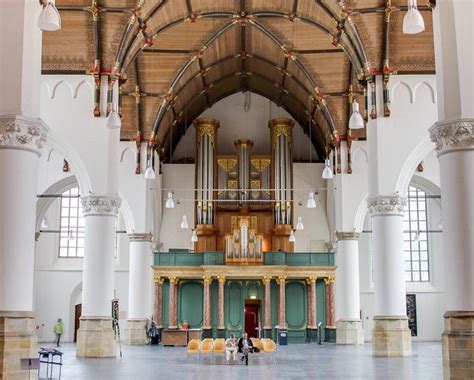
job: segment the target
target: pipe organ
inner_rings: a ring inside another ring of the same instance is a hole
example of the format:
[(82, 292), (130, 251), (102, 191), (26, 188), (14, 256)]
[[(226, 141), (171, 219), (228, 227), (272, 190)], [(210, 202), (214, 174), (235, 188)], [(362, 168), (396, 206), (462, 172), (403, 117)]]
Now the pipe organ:
[(237, 139), (234, 144), (236, 151), (235, 155), (218, 155), (217, 143), (217, 132), (219, 121), (201, 117), (193, 122), (196, 129), (196, 197), (195, 206), (198, 240), (194, 247), (196, 252), (215, 251), (225, 251), (226, 262), (237, 264), (261, 263), (263, 259), (263, 252), (280, 250), (290, 252), (293, 247), (288, 238), (292, 229), (293, 211), (292, 202), (292, 132), (294, 121), (282, 118), (270, 120), (269, 124), (271, 135), (271, 155), (252, 155), (253, 141), (246, 139)]

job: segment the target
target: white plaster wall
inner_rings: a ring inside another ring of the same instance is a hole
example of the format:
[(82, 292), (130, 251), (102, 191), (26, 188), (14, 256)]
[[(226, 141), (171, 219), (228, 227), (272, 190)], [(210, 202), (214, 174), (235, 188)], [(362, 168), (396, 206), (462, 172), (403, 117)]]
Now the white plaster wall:
[[(326, 213), (326, 189), (330, 182), (321, 178), (321, 174), (325, 164), (295, 163), (293, 167), (294, 202), (295, 206), (294, 213), (294, 228), (296, 227), (297, 219), (301, 215), (305, 229), (295, 231), (296, 240), (294, 244), (294, 248), (295, 252), (322, 252), (326, 251), (324, 243), (329, 241), (329, 228)], [(309, 191), (313, 191), (317, 188), (319, 193), (315, 198), (317, 205), (316, 209), (307, 209), (306, 204)]]
[[(191, 239), (192, 231), (194, 227), (194, 191), (184, 191), (187, 189), (195, 189), (195, 164), (164, 164), (162, 179), (163, 187), (162, 196), (163, 204), (165, 204), (168, 191), (174, 190), (175, 208), (171, 209), (163, 208), (163, 213), (161, 229), (161, 241), (163, 244), (161, 250), (167, 251), (171, 248), (186, 249), (192, 249)], [(185, 230), (180, 228), (183, 215), (187, 216), (189, 228)]]
[[(218, 102), (199, 116), (214, 118), (220, 121), (220, 127), (218, 131), (218, 154), (235, 154), (234, 141), (241, 138), (247, 138), (254, 141), (254, 145), (250, 154), (270, 154), (270, 131), (268, 127), (268, 120), (278, 117), (292, 118), (286, 111), (258, 94), (250, 93), (251, 101), (249, 111), (245, 112), (244, 108), (245, 100), (245, 94), (237, 93)], [(317, 153), (299, 124), (295, 123), (293, 131), (293, 156), (296, 161), (318, 161)], [(173, 156), (174, 162), (184, 157), (195, 157), (195, 129), (191, 125), (185, 135), (178, 144)]]

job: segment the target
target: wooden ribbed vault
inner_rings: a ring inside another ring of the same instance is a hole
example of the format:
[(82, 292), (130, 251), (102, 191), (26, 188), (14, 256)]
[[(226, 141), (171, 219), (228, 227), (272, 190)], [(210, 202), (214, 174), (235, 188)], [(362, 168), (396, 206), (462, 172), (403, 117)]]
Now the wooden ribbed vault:
[[(98, 81), (101, 75), (109, 75), (109, 91), (103, 93), (96, 87), (96, 104), (100, 97), (107, 97), (110, 110), (112, 101), (112, 85), (119, 80), (121, 112), (123, 118), (122, 139), (146, 140), (165, 157), (169, 157), (192, 120), (219, 100), (239, 91), (251, 91), (266, 97), (287, 110), (311, 138), (320, 157), (324, 157), (326, 147), (348, 137), (349, 95), (356, 94), (364, 112), (364, 89), (377, 73), (385, 73), (387, 80), (392, 73), (425, 73), (434, 71), (434, 57), (431, 12), (432, 1), (421, 7), (426, 25), (426, 33), (408, 36), (401, 33), (401, 25), (406, 4), (404, 0), (163, 0), (56, 0), (63, 26), (61, 32), (43, 33), (43, 73), (90, 73)], [(349, 138), (365, 138), (365, 131), (356, 131)], [(92, 112), (101, 116), (97, 106)], [(389, 114), (389, 101), (385, 111)]]

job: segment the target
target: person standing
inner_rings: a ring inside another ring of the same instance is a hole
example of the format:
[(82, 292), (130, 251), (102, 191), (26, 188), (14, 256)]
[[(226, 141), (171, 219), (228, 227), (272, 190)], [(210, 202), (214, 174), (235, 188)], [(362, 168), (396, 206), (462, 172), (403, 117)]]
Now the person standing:
[(236, 362), (237, 358), (236, 353), (237, 355), (237, 350), (235, 338), (233, 334), (231, 334), (230, 338), (226, 340), (225, 344), (226, 344), (225, 350), (226, 354), (226, 359), (227, 363), (230, 363), (231, 359), (234, 364)]
[(60, 317), (57, 321), (57, 322), (54, 327), (54, 332), (56, 335), (56, 346), (59, 347), (60, 347), (60, 343), (61, 335), (63, 334), (64, 330), (64, 325), (61, 318)]

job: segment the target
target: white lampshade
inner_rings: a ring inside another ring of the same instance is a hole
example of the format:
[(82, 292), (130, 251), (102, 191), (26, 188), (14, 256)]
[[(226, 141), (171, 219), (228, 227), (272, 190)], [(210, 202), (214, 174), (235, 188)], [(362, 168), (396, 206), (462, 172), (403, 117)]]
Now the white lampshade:
[(416, 0), (408, 0), (408, 10), (404, 17), (403, 22), (403, 33), (408, 34), (415, 34), (423, 32), (425, 28), (424, 20), (420, 12), (417, 8)]
[[(304, 225), (302, 221), (302, 217), (298, 217), (297, 220), (296, 230), (304, 230)], [(313, 200), (314, 202), (314, 197)]]
[(70, 231), (69, 229), (68, 236), (68, 240), (70, 241), (75, 239), (74, 233), (72, 229)]
[(316, 202), (314, 198), (314, 194), (311, 190), (311, 192), (309, 192), (306, 206), (308, 208), (316, 208)]
[(61, 29), (61, 20), (59, 12), (56, 7), (54, 0), (47, 0), (46, 5), (44, 5), (39, 17), (38, 24), (39, 29), (46, 31), (56, 31)]
[(358, 103), (355, 99), (352, 104), (352, 109), (353, 111), (351, 116), (349, 120), (349, 128), (352, 129), (363, 129), (365, 125), (364, 120), (362, 116), (359, 111), (359, 105)]
[(121, 119), (119, 113), (115, 110), (114, 110), (109, 114), (107, 122), (107, 127), (110, 129), (120, 129), (122, 125), (121, 123)]
[(291, 231), (291, 233), (289, 237), (289, 241), (291, 242), (295, 242), (296, 238), (295, 237), (294, 231)]
[(174, 208), (175, 206), (173, 198), (173, 194), (174, 193), (170, 192), (169, 191), (168, 196), (165, 206), (167, 208)]
[(196, 242), (198, 241), (198, 237), (196, 232), (194, 229), (192, 234), (191, 241), (192, 242)]
[(145, 171), (144, 175), (145, 179), (155, 179), (155, 173), (151, 165), (149, 165)]
[(322, 178), (325, 179), (332, 179), (333, 177), (333, 173), (330, 167), (330, 163), (329, 160), (326, 160), (325, 167), (322, 173)]
[(188, 229), (189, 226), (188, 223), (186, 215), (183, 215), (182, 221), (180, 226), (182, 230), (183, 229)]
[(47, 229), (49, 228), (49, 224), (47, 219), (46, 216), (44, 216), (41, 223), (41, 229)]
[(412, 238), (413, 243), (414, 242), (418, 242), (420, 239), (420, 235), (418, 231), (415, 233), (413, 240)]

